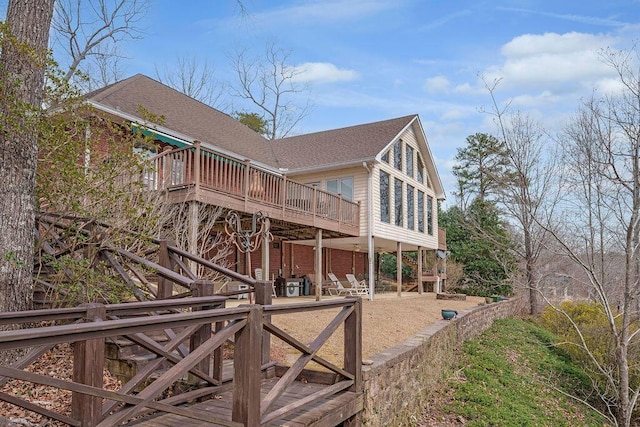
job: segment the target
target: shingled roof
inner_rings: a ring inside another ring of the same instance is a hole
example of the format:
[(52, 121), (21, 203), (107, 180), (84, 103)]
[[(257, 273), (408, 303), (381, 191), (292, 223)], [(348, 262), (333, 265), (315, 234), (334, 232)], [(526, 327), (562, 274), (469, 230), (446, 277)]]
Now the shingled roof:
[(165, 121), (161, 127), (180, 134), (189, 142), (196, 140), (211, 146), (278, 168), (279, 164), (271, 147), (272, 143), (232, 117), (142, 74), (137, 74), (129, 78), (120, 81), (88, 94), (85, 98), (98, 108), (109, 109), (114, 114), (126, 115), (135, 118), (141, 123), (145, 122), (140, 112), (140, 107), (157, 116), (164, 116)]
[(386, 146), (397, 138), (406, 127), (416, 120), (417, 115), (410, 115), (398, 118), (371, 123), (290, 137), (278, 140), (273, 144), (276, 155), (280, 160), (280, 166), (292, 171), (312, 168), (338, 166), (373, 160)]

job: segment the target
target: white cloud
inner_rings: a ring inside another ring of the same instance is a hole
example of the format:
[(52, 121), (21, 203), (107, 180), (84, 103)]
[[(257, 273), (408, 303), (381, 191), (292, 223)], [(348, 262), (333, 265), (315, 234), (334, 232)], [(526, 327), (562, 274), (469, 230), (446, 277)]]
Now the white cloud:
[(351, 81), (356, 79), (359, 77), (359, 73), (353, 70), (344, 69), (340, 69), (333, 64), (321, 62), (307, 62), (293, 67), (293, 71), (295, 75), (294, 81), (305, 82), (330, 83), (344, 81)]
[(424, 86), (425, 90), (429, 93), (446, 93), (449, 91), (450, 83), (447, 77), (441, 75), (426, 79)]
[(530, 57), (540, 55), (546, 55), (571, 54), (577, 52), (592, 51), (615, 43), (615, 38), (610, 36), (584, 33), (571, 32), (563, 34), (554, 33), (534, 34), (527, 34), (516, 37), (502, 47), (501, 51), (503, 55), (509, 58)]
[(514, 106), (529, 108), (533, 108), (545, 106), (547, 107), (553, 104), (555, 104), (561, 101), (560, 97), (547, 90), (546, 90), (536, 95), (525, 94), (513, 97), (511, 100)]
[(502, 78), (501, 89), (536, 90), (540, 91), (549, 90), (569, 92), (582, 87), (585, 82), (593, 82), (612, 75), (612, 69), (601, 61), (599, 55), (599, 50), (615, 43), (615, 39), (610, 36), (578, 33), (573, 32), (564, 34), (550, 33), (539, 35), (526, 34), (515, 38), (503, 46), (501, 51), (506, 60), (502, 64), (488, 68), (484, 74), (486, 81), (492, 81), (498, 78)]

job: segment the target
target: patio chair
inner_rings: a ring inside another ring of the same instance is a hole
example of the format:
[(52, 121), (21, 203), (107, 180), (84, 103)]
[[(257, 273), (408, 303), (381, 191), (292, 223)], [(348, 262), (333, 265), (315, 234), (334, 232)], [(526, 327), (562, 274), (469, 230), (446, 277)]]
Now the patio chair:
[[(263, 280), (262, 276), (262, 270), (261, 268), (257, 268), (254, 270), (255, 278), (256, 280), (261, 281)], [(275, 285), (275, 284), (272, 280), (272, 297), (276, 298), (277, 296)]]
[(329, 295), (333, 295), (336, 296), (350, 294), (348, 295), (353, 295), (352, 291), (348, 288), (345, 288), (340, 281), (335, 275), (336, 274), (329, 272), (331, 273), (327, 273), (327, 276), (332, 283), (329, 287), (326, 288)]
[(369, 295), (369, 289), (367, 284), (365, 280), (358, 281), (353, 274), (346, 274), (346, 277), (351, 286), (351, 289), (354, 289), (352, 294), (359, 295)]

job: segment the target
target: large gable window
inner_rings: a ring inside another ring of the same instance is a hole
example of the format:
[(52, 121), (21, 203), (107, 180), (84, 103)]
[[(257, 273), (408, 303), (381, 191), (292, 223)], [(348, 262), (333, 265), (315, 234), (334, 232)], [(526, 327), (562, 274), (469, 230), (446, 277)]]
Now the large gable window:
[(429, 235), (433, 235), (434, 230), (433, 205), (433, 199), (430, 195), (427, 198), (427, 232)]
[(406, 174), (412, 178), (414, 177), (414, 149), (408, 145), (406, 147)]
[(402, 140), (398, 140), (394, 145), (394, 151), (393, 149), (394, 157), (394, 167), (398, 170), (402, 171), (402, 160), (403, 156), (402, 147)]
[(421, 158), (420, 154), (418, 154), (417, 157), (417, 163), (416, 178), (418, 182), (423, 183), (424, 183), (424, 165)]
[(406, 198), (407, 196), (407, 228), (411, 230), (415, 230), (415, 226), (414, 222), (415, 220), (414, 211), (414, 189), (411, 185), (407, 185)]
[(424, 192), (420, 191), (418, 191), (417, 209), (418, 217), (418, 231), (423, 233), (424, 231), (424, 218), (425, 220), (424, 211)]
[(384, 171), (380, 171), (380, 218), (382, 222), (390, 223), (390, 175)]
[(354, 196), (353, 191), (353, 177), (344, 177), (346, 178), (332, 179), (326, 181), (326, 191), (335, 194), (340, 194), (345, 200), (353, 201)]
[(389, 154), (390, 150), (387, 150), (383, 155), (382, 153), (381, 160), (383, 162), (389, 164)]
[(394, 179), (394, 207), (395, 207), (394, 211), (395, 225), (399, 226), (403, 226), (403, 205), (402, 201), (403, 195), (403, 181), (396, 179)]

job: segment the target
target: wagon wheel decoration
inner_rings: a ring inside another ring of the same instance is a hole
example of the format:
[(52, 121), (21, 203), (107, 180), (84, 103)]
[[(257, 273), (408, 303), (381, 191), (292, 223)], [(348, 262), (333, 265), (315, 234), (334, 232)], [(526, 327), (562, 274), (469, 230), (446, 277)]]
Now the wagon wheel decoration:
[(270, 232), (270, 221), (267, 215), (259, 211), (253, 214), (251, 224), (251, 228), (244, 230), (242, 227), (242, 222), (239, 214), (235, 211), (229, 211), (225, 219), (225, 232), (233, 242), (241, 253), (249, 253), (259, 249), (264, 240), (272, 240), (272, 236)]

